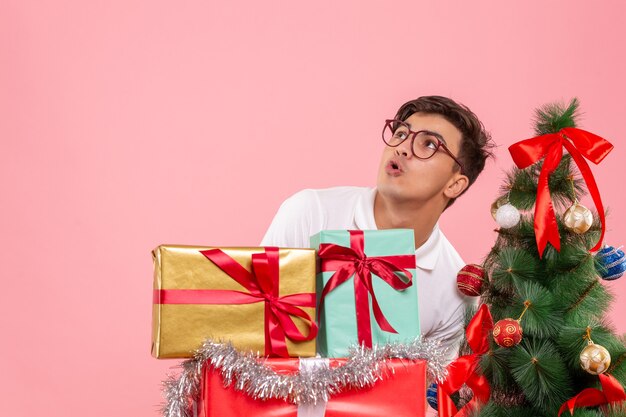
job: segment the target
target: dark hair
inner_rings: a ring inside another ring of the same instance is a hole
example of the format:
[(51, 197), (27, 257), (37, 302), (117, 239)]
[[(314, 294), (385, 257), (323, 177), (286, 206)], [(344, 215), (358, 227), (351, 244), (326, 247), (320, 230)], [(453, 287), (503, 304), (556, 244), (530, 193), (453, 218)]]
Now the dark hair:
[[(492, 149), (494, 145), (490, 135), (485, 129), (482, 123), (469, 108), (448, 98), (440, 96), (423, 96), (402, 105), (399, 109), (395, 118), (404, 121), (414, 113), (435, 114), (440, 115), (453, 125), (461, 132), (462, 136), (459, 153), (457, 157), (463, 166), (463, 174), (468, 177), (469, 183), (463, 194), (473, 183), (484, 168), (486, 159), (493, 156)], [(447, 204), (446, 208), (453, 204), (456, 199), (451, 199)]]

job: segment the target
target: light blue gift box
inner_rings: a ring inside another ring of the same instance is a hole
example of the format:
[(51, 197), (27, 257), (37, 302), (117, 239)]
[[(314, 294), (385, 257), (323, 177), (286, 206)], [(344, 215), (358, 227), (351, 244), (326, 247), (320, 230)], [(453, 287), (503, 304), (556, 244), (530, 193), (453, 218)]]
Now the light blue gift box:
[[(386, 319), (398, 333), (393, 333), (382, 330), (377, 323), (372, 310), (371, 295), (368, 295), (372, 340), (373, 344), (382, 345), (391, 342), (407, 342), (416, 338), (420, 333), (415, 264), (413, 260), (411, 268), (405, 268), (412, 276), (413, 285), (403, 290), (396, 290), (372, 272), (373, 289), (381, 309)], [(347, 357), (349, 348), (358, 345), (354, 282), (354, 275), (327, 295), (324, 300), (319, 323), (320, 327), (317, 352), (326, 357)], [(388, 229), (386, 230), (362, 230), (364, 237), (364, 254), (369, 257), (407, 255), (415, 257), (414, 236), (413, 229)], [(319, 250), (321, 244), (334, 244), (350, 248), (350, 232), (345, 229), (335, 231), (323, 231), (311, 237), (311, 247)], [(321, 292), (336, 271), (322, 272), (318, 272), (316, 282), (317, 304), (319, 309)], [(405, 275), (399, 271), (395, 273), (406, 281)]]

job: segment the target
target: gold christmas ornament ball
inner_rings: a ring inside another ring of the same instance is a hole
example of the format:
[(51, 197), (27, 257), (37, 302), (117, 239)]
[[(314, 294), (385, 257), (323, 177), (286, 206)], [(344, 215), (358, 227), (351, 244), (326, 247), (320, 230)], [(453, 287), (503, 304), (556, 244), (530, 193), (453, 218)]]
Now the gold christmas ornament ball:
[(582, 369), (593, 375), (598, 375), (603, 373), (609, 368), (611, 361), (610, 355), (607, 349), (600, 345), (594, 344), (589, 344), (580, 352), (580, 362)]
[(593, 217), (592, 213), (589, 209), (582, 205), (575, 202), (571, 207), (567, 209), (563, 216), (563, 220), (566, 227), (570, 230), (578, 234), (585, 233), (591, 226), (593, 222)]

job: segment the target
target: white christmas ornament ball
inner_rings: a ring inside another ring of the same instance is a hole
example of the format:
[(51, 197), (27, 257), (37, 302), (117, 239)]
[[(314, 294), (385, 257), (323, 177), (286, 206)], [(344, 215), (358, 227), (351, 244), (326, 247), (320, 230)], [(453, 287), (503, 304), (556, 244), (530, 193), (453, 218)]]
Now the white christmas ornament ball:
[(508, 203), (498, 208), (495, 216), (496, 220), (500, 227), (507, 229), (516, 226), (519, 222), (521, 216), (519, 210), (509, 203)]

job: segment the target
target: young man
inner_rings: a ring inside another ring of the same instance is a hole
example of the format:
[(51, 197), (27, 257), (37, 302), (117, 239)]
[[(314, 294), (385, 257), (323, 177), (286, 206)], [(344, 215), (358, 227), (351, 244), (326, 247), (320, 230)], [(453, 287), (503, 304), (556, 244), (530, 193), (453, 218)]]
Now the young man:
[(303, 190), (288, 198), (280, 207), (261, 244), (265, 246), (298, 247), (309, 247), (309, 237), (323, 230), (348, 229), (381, 229), (402, 228), (413, 229), (415, 235), (419, 313), (421, 331), (425, 337), (439, 339), (448, 349), (449, 360), (455, 356), (459, 340), (463, 334), (463, 320), (466, 303), (471, 302), (460, 294), (456, 287), (456, 274), (464, 266), (464, 262), (437, 226), (439, 217), (475, 180), (484, 167), (486, 158), (491, 156), (492, 141), (481, 122), (468, 108), (448, 98), (437, 96), (424, 96), (401, 105), (394, 119), (386, 121), (383, 133), (384, 148), (379, 168), (376, 188), (358, 187), (340, 187), (318, 190)]

